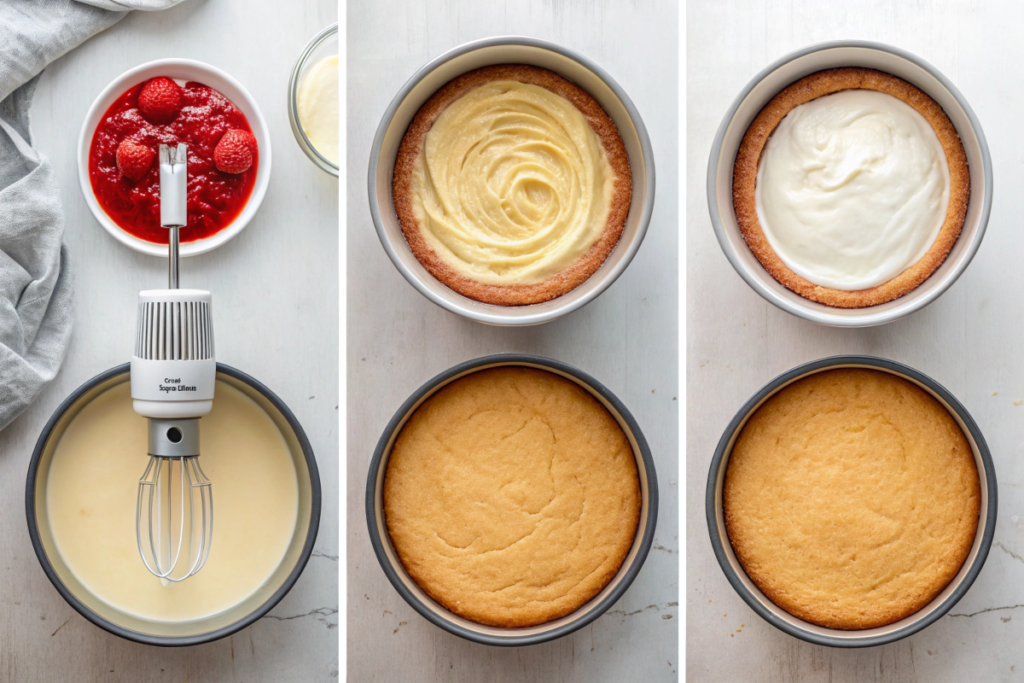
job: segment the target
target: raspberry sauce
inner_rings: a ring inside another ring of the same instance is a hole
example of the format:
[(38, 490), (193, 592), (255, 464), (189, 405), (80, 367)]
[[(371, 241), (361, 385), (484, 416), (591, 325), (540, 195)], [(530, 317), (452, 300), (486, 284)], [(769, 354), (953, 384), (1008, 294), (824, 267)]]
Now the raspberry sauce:
[(134, 86), (117, 99), (104, 114), (93, 136), (89, 159), (89, 171), (92, 188), (100, 206), (115, 223), (127, 232), (149, 242), (168, 244), (168, 231), (160, 226), (159, 167), (158, 159), (140, 180), (134, 181), (122, 175), (117, 166), (116, 153), (121, 142), (128, 138), (157, 152), (160, 144), (174, 145), (184, 141), (188, 149), (187, 226), (180, 230), (180, 240), (184, 243), (212, 236), (230, 224), (243, 209), (253, 189), (258, 166), (258, 152), (254, 150), (254, 163), (246, 172), (235, 175), (221, 172), (215, 166), (213, 156), (215, 146), (225, 132), (232, 129), (251, 130), (246, 117), (219, 91), (197, 82), (187, 82), (184, 86), (183, 107), (169, 124), (152, 124), (138, 111), (138, 95), (145, 83)]

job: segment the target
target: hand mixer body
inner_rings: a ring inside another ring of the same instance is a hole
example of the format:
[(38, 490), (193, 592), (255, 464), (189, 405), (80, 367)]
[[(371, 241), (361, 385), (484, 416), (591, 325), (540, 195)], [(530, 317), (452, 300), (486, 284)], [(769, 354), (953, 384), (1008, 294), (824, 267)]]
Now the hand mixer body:
[(199, 464), (199, 419), (212, 410), (216, 374), (210, 292), (178, 288), (178, 228), (186, 225), (186, 145), (180, 144), (174, 149), (160, 146), (161, 224), (169, 229), (169, 289), (140, 292), (135, 347), (131, 363), (131, 391), (135, 412), (149, 419), (148, 464), (139, 482), (136, 516), (137, 541), (142, 560), (151, 573), (165, 581), (177, 583), (199, 572), (209, 556), (213, 532), (212, 485)]

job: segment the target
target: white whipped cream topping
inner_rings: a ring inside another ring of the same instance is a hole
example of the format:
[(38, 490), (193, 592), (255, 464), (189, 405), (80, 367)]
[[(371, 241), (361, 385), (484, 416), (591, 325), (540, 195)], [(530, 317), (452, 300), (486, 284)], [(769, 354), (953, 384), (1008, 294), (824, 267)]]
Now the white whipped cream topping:
[(795, 107), (781, 121), (769, 139), (760, 158), (756, 186), (756, 206), (759, 222), (773, 250), (790, 269), (814, 284), (840, 290), (862, 290), (889, 281), (921, 258), (934, 242), (945, 219), (950, 191), (948, 163), (935, 131), (921, 114), (895, 97), (875, 91), (857, 89), (827, 95)]

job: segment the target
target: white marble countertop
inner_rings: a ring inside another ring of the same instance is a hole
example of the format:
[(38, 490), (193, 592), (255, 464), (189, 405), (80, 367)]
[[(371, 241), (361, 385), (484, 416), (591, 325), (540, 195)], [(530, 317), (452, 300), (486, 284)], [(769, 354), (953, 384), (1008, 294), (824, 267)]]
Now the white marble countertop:
[[(1024, 275), (1018, 255), (1024, 251), (1024, 210), (1014, 190), (1024, 181), (1024, 139), (1019, 132), (1024, 93), (1014, 80), (1024, 53), (1020, 32), (1024, 6), (1015, 2), (966, 3), (953, 1), (909, 3), (892, 0), (727, 0), (719, 2), (690, 1), (687, 19), (687, 236), (688, 262), (687, 581), (687, 676), (694, 681), (1018, 681), (1024, 679), (1024, 513), (1024, 407), (1014, 404), (1024, 397), (1024, 356), (1017, 352), (1024, 323)], [(843, 650), (814, 646), (781, 633), (754, 614), (729, 586), (712, 553), (703, 509), (708, 467), (718, 438), (737, 409), (766, 381), (800, 363), (837, 353), (866, 353), (901, 361), (937, 379), (965, 404), (980, 426), (991, 449), (998, 478), (998, 522), (990, 557), (973, 587), (948, 615), (918, 634), (885, 647)], [(744, 84), (772, 60), (805, 45), (842, 37), (875, 40), (897, 45), (930, 61), (959, 87), (982, 123), (992, 155), (996, 189), (988, 232), (976, 258), (958, 282), (935, 303), (903, 320), (873, 329), (844, 330), (815, 326), (772, 307), (749, 288), (726, 262), (712, 231), (705, 198), (705, 172), (712, 139), (725, 111)]]
[[(133, 14), (47, 68), (35, 94), (32, 125), (38, 148), (53, 162), (67, 219), (65, 235), (76, 277), (74, 334), (63, 370), (37, 401), (0, 435), (0, 680), (22, 683), (62, 681), (296, 681), (328, 681), (337, 676), (338, 406), (337, 180), (318, 170), (295, 144), (287, 118), (286, 95), (291, 66), (309, 37), (337, 19), (337, 3), (330, 0), (261, 4), (239, 0), (190, 0), (166, 12)], [(90, 214), (79, 191), (75, 153), (81, 121), (96, 95), (121, 72), (148, 60), (173, 56), (194, 58), (224, 68), (250, 90), (268, 121), (274, 153), (270, 188), (258, 215), (237, 238), (212, 253), (182, 261), (181, 282), (213, 291), (218, 360), (250, 373), (276, 392), (293, 410), (306, 431), (318, 459), (324, 499), (316, 553), (290, 594), (263, 620), (227, 639), (198, 647), (169, 649), (138, 645), (109, 634), (85, 620), (66, 604), (44, 575), (32, 549), (25, 522), (24, 489), (29, 457), (42, 426), (62, 399), (85, 380), (130, 358), (138, 291), (166, 283), (166, 260), (135, 253), (112, 239)]]
[[(435, 0), (415, 4), (383, 0), (373, 3), (349, 3), (348, 13), (348, 522), (348, 672), (351, 681), (671, 681), (677, 679), (678, 554), (677, 517), (677, 129), (677, 7), (670, 1), (635, 3), (499, 3)], [(654, 548), (633, 585), (611, 611), (577, 633), (543, 645), (514, 649), (481, 646), (448, 634), (413, 612), (388, 582), (367, 540), (364, 498), (368, 464), (381, 430), (407, 396), (430, 377), (461, 361), (501, 351), (529, 352), (566, 361), (595, 376), (622, 399), (642, 426), (655, 456), (662, 499)], [(382, 250), (369, 215), (365, 180), (372, 137), (385, 109), (402, 84), (429, 59), (468, 40), (509, 33), (549, 39), (586, 54), (606, 69), (629, 94), (643, 117), (652, 139), (657, 170), (657, 199), (650, 230), (636, 258), (619, 281), (587, 307), (555, 322), (527, 329), (489, 328), (446, 312), (425, 299), (403, 279)]]

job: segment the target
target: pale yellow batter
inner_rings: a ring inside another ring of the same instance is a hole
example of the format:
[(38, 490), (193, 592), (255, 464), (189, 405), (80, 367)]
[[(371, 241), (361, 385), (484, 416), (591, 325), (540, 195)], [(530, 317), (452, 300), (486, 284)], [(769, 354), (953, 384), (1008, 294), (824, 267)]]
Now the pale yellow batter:
[(495, 285), (530, 285), (549, 279), (582, 256), (604, 233), (616, 179), (600, 141), (580, 111), (569, 100), (543, 87), (501, 79), (473, 89), (452, 103), (441, 113), (427, 134), (413, 174), (413, 210), (429, 246), (456, 271), (481, 283)]
[(47, 483), (47, 510), (54, 539), (62, 558), (81, 583), (99, 599), (124, 612), (154, 621), (186, 621), (210, 616), (234, 606), (255, 592), (276, 570), (293, 536), (298, 512), (298, 485), (292, 458), (283, 437), (271, 418), (252, 400), (227, 383), (217, 381), (213, 411), (201, 420), (201, 465), (213, 484), (215, 516), (214, 533), (209, 560), (198, 574), (178, 584), (164, 585), (146, 569), (137, 550), (135, 520), (138, 481), (148, 462), (146, 420), (133, 412), (128, 382), (102, 393), (76, 416), (56, 446)]
[(310, 142), (317, 151), (337, 167), (339, 160), (339, 60), (337, 55), (331, 55), (320, 60), (304, 75), (298, 89), (296, 101), (300, 124)]

